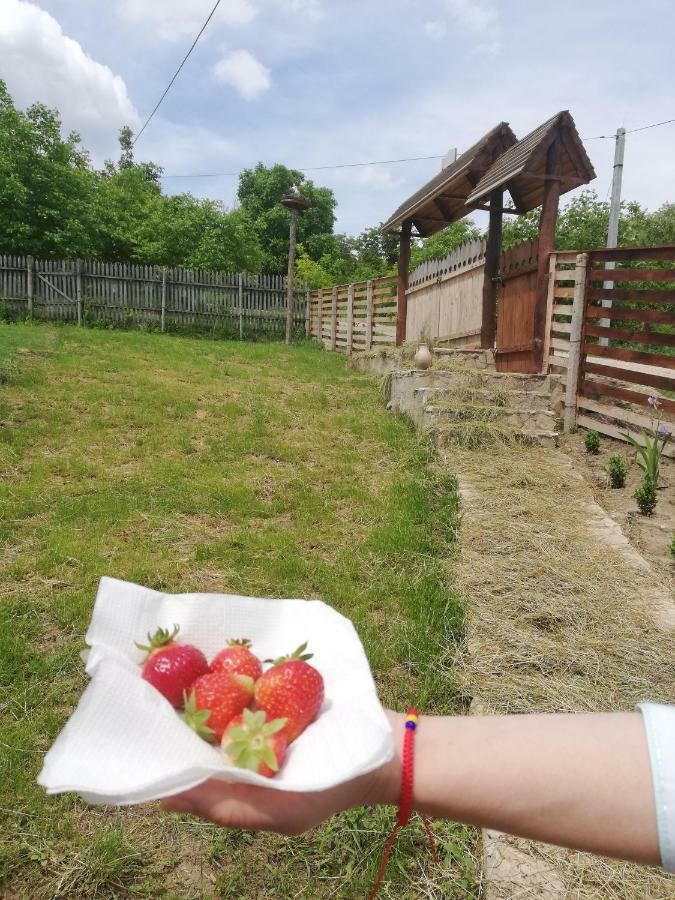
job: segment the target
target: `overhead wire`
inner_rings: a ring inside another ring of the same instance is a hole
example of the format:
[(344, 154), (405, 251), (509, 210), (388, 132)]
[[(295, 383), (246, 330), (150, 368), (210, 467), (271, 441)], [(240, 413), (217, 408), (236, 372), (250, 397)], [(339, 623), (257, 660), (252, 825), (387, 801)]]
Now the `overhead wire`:
[[(352, 168), (376, 165), (386, 165), (418, 161), (424, 161), (442, 159), (443, 153), (434, 155), (382, 160), (362, 161), (358, 162), (312, 166), (301, 166), (293, 167), (303, 172)], [(200, 178), (223, 177), (237, 177), (241, 172), (229, 172), (225, 173), (198, 173), (161, 175), (162, 178)], [(675, 123), (675, 119), (670, 119), (627, 130), (627, 134), (633, 133), (669, 124)], [(599, 135), (582, 138), (582, 140), (615, 139), (615, 134), (609, 135)]]
[(141, 136), (159, 108), (172, 86), (186, 62), (190, 56), (217, 9), (220, 4), (221, 0), (216, 0), (216, 2), (193, 42), (171, 79), (159, 100), (132, 142), (133, 147)]

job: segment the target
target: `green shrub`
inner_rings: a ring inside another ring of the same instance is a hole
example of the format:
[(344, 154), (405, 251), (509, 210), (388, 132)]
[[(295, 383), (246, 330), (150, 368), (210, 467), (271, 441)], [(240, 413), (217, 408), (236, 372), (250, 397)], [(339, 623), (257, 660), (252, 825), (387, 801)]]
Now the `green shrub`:
[(606, 467), (612, 488), (621, 488), (625, 486), (626, 474), (627, 471), (624, 457), (619, 454), (610, 456)]
[(652, 515), (656, 506), (657, 500), (656, 485), (649, 477), (645, 477), (640, 487), (636, 490), (634, 494), (640, 513), (646, 516)]
[(675, 534), (674, 532), (671, 542), (670, 547), (670, 551), (674, 561), (675, 561)]
[(586, 450), (589, 454), (596, 455), (598, 454), (600, 446), (600, 441), (598, 432), (594, 430), (590, 430), (585, 433), (584, 442)]

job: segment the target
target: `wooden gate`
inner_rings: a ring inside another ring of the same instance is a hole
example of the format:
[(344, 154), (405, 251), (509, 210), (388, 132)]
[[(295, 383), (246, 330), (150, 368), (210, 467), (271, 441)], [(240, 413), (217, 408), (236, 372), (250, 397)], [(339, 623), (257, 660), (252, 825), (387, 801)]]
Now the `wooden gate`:
[(535, 309), (537, 294), (538, 241), (531, 241), (503, 252), (500, 263), (500, 285), (497, 314), (496, 359), (496, 370), (502, 372), (536, 373), (540, 370), (539, 357), (540, 347), (535, 335)]

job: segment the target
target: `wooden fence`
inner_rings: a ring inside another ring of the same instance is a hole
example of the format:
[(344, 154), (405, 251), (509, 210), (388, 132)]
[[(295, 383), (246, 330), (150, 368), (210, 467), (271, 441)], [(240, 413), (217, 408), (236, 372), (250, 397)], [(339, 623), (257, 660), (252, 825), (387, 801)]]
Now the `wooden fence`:
[[(623, 440), (627, 431), (639, 440), (641, 428), (650, 429), (654, 418), (648, 399), (653, 395), (659, 396), (663, 421), (675, 424), (675, 246), (668, 247), (595, 250), (585, 253), (555, 253), (551, 255), (548, 306), (548, 371), (562, 373), (566, 389), (566, 426), (576, 424)], [(675, 454), (675, 449), (671, 443), (667, 449), (670, 456)]]
[[(76, 260), (38, 260), (28, 256), (0, 255), (0, 295), (9, 313), (16, 316), (73, 322), (101, 321), (130, 326), (153, 326), (162, 331), (186, 326), (221, 330), (240, 335), (263, 334), (279, 337), (285, 333), (286, 303), (286, 277), (278, 275), (255, 275), (204, 270)], [(305, 329), (308, 291), (304, 283), (298, 283), (294, 295), (294, 326)]]
[(349, 353), (395, 344), (397, 299), (396, 290), (397, 280), (395, 275), (356, 283), (339, 285), (309, 292), (307, 334), (321, 341), (328, 350), (342, 349)]
[(410, 273), (407, 292), (406, 341), (416, 341), (426, 337), (438, 342), (459, 346), (476, 342), (480, 335), (482, 318), (482, 298), (486, 241), (482, 239), (468, 242), (455, 249), (444, 258), (425, 261)]

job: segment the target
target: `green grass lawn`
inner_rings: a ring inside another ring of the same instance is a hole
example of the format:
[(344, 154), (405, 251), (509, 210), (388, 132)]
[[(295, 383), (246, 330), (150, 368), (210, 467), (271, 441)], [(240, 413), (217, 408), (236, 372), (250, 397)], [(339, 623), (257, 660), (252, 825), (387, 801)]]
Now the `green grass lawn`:
[[(448, 585), (447, 569), (458, 520), (456, 483), (434, 467), (430, 448), (405, 421), (384, 412), (374, 379), (346, 371), (343, 356), (327, 354), (315, 345), (241, 344), (135, 332), (0, 323), (0, 893), (11, 898), (84, 897), (363, 898), (373, 880), (393, 815), (389, 810), (348, 812), (299, 839), (222, 830), (186, 817), (165, 814), (153, 805), (122, 810), (86, 807), (75, 795), (47, 798), (34, 782), (44, 755), (74, 707), (86, 681), (79, 655), (100, 576), (106, 574), (168, 591), (216, 591), (275, 597), (321, 597), (352, 619), (363, 640), (384, 702), (402, 708), (413, 701), (425, 710), (450, 711), (458, 704), (450, 667), (453, 642), (461, 633), (461, 608)], [(471, 830), (437, 824), (444, 865), (433, 869), (420, 823), (400, 837), (383, 897), (472, 897), (475, 892)]]

